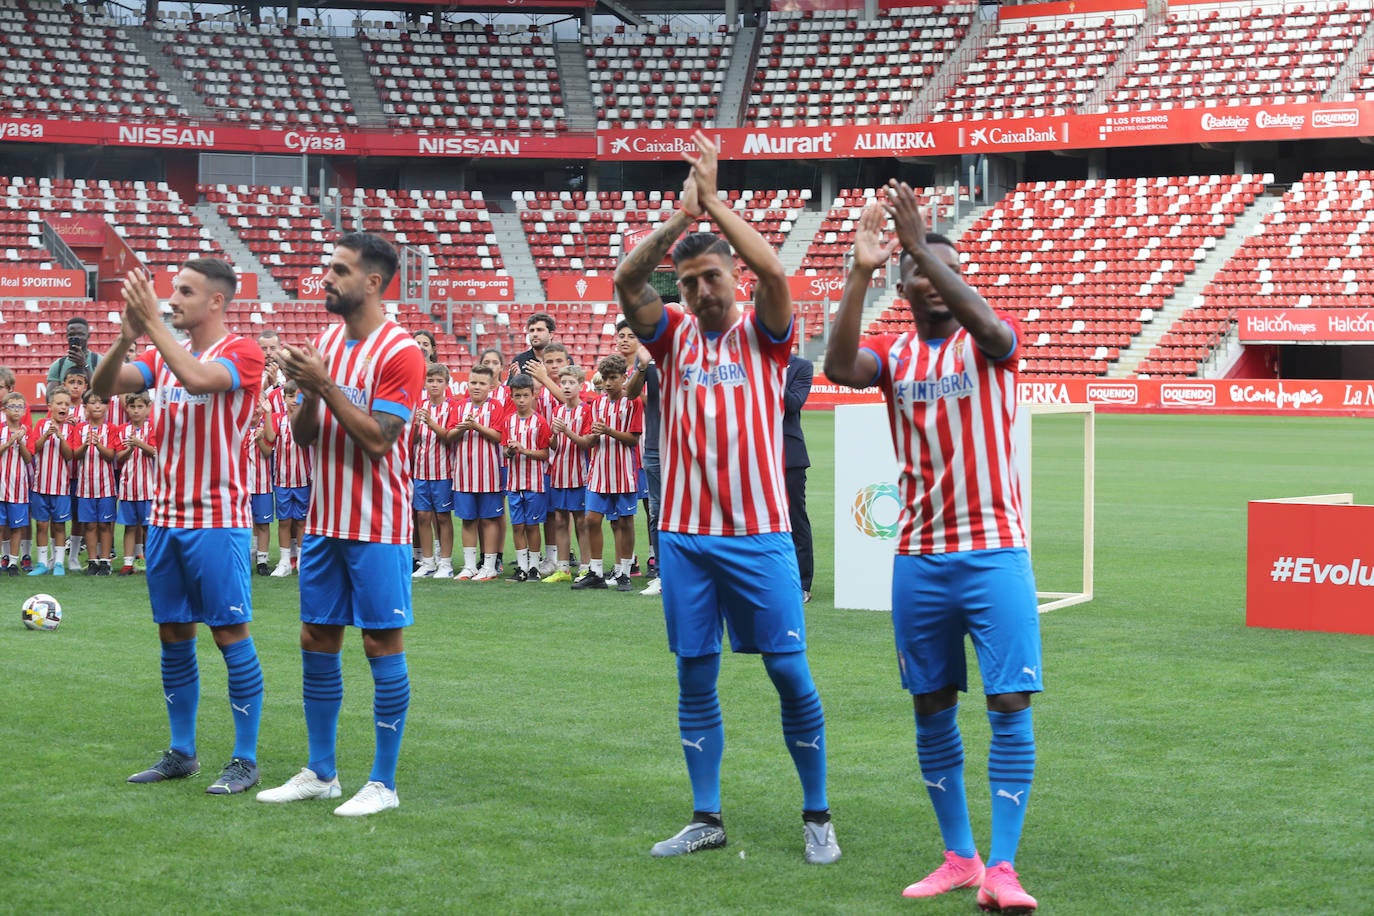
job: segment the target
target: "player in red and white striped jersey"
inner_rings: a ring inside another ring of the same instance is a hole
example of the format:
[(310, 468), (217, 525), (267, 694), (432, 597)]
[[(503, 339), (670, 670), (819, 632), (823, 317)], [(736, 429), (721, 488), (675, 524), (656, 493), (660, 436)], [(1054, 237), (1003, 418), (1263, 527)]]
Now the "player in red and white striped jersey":
[(512, 409), (503, 421), (501, 443), (508, 467), (507, 493), (514, 545), (517, 553), (517, 570), (508, 579), (515, 582), (540, 581), (540, 526), (545, 522), (548, 512), (548, 495), (546, 486), (552, 431), (547, 420), (537, 412), (533, 377), (519, 372), (509, 381)]
[(151, 400), (145, 392), (125, 394), (121, 399), (128, 422), (121, 427), (118, 457), (120, 465), (116, 522), (124, 528), (124, 564), (120, 571), (121, 576), (134, 575), (136, 559), (144, 557), (145, 542), (151, 509), (152, 492), (156, 471), (156, 441), (153, 424), (150, 418)]
[(76, 517), (83, 525), (91, 559), (87, 574), (111, 575), (113, 526), (116, 513), (116, 466), (117, 452), (121, 439), (121, 429), (107, 421), (108, 401), (95, 391), (87, 391), (84, 397), (86, 420), (69, 431), (68, 442), (73, 451), (73, 466), (76, 472)]
[[(550, 468), (550, 515), (546, 527), (546, 536), (555, 549), (552, 555), (556, 569), (542, 581), (557, 583), (574, 581), (570, 570), (572, 533), (575, 529), (584, 564), (590, 553), (586, 539), (585, 510), (586, 484), (592, 418), (590, 404), (582, 399), (583, 372), (576, 367), (566, 366), (559, 372), (560, 392), (559, 403), (550, 420), (554, 435), (551, 443), (553, 452)], [(579, 568), (579, 575), (587, 571)]]
[(479, 363), (469, 371), (467, 399), (456, 402), (449, 416), (446, 438), (454, 444), (453, 485), (454, 514), (462, 521), (461, 537), (464, 553), (463, 567), (456, 578), (487, 581), (497, 578), (496, 561), (502, 538), (503, 498), (504, 493), (500, 430), (506, 411), (489, 395), (497, 377), (491, 367)]
[(286, 410), (266, 421), (261, 442), (272, 449), (272, 478), (275, 516), (278, 523), (279, 563), (268, 575), (279, 578), (291, 575), (299, 564), (311, 492), (314, 447), (298, 443), (291, 425), (300, 408), (299, 390), (295, 382), (288, 380), (282, 389)]
[[(824, 715), (807, 661), (801, 583), (789, 529), (782, 460), (783, 381), (794, 332), (793, 311), (785, 271), (772, 247), (717, 194), (717, 147), (699, 130), (693, 137), (697, 155), (682, 154), (692, 167), (683, 189), (680, 209), (628, 254), (616, 271), (615, 286), (624, 316), (656, 361), (660, 375), (662, 493), (659, 566), (670, 647), (679, 659), (679, 731), (695, 798), (692, 821), (680, 833), (654, 846), (655, 856), (681, 855), (726, 844), (720, 813), (720, 767), (724, 735), (716, 688), (725, 619), (735, 652), (759, 652), (781, 699), (782, 731), (803, 786), (804, 856), (810, 863), (827, 864), (840, 857), (827, 805)], [(648, 280), (670, 248), (686, 310), (666, 306)], [(741, 272), (730, 246), (758, 277), (753, 311), (743, 312), (736, 301), (736, 285)], [(726, 238), (696, 232), (677, 242), (678, 236), (708, 215)]]
[[(626, 365), (622, 356), (614, 355), (602, 359), (597, 369), (604, 387), (604, 396), (591, 404), (592, 425), (590, 429), (590, 465), (588, 474), (586, 524), (590, 571), (572, 584), (577, 589), (614, 587), (621, 592), (631, 592), (630, 575), (633, 562), (635, 533), (634, 522), (637, 507), (638, 443), (643, 431), (643, 409), (640, 401), (625, 397)], [(610, 575), (603, 574), (603, 519), (611, 523), (616, 562)]]
[(29, 529), (29, 465), (32, 457), (28, 450), (29, 425), (24, 421), (27, 408), (24, 397), (9, 386), (0, 385), (0, 530), (5, 532), (4, 542), (0, 548), (5, 560), (3, 571), (7, 576), (18, 576), (21, 570), (22, 545)]
[[(447, 435), (450, 416), (455, 408), (455, 401), (447, 395), (452, 372), (442, 364), (430, 362), (426, 368), (425, 397), (415, 412), (412, 437), (412, 473), (415, 519), (421, 558), (413, 578), (451, 579), (454, 574), (452, 567), (453, 532), (452, 519), (453, 497), (453, 447)], [(417, 342), (425, 341), (430, 332), (421, 330), (413, 335)]]
[[(228, 691), (235, 728), (235, 752), (207, 793), (234, 795), (258, 783), (256, 752), (263, 693), (262, 672), (249, 630), (252, 610), (249, 561), (251, 515), (244, 445), (258, 399), (264, 358), (256, 342), (228, 332), (225, 315), (238, 286), (234, 269), (221, 259), (195, 258), (182, 263), (169, 300), (171, 327), (164, 323), (150, 278), (141, 268), (130, 273), (123, 284), (124, 314), (112, 353), (124, 354), (145, 334), (153, 346), (131, 364), (112, 358), (100, 359), (91, 387), (105, 397), (147, 389), (152, 393), (159, 466), (147, 544), (150, 601), (162, 646), (162, 673), (172, 737), (170, 748), (154, 766), (130, 777), (130, 783), (149, 783), (196, 774), (196, 727), (199, 681), (196, 653), (197, 623), (208, 625), (228, 667)], [(173, 327), (188, 335), (184, 342), (173, 335)]]
[(270, 418), (269, 406), (271, 399), (264, 393), (260, 398), (252, 417), (249, 435), (244, 445), (248, 470), (251, 512), (253, 521), (254, 563), (258, 576), (270, 575), (268, 563), (270, 551), (271, 523), (275, 518), (274, 492), (272, 482), (272, 446), (264, 441)]
[(411, 582), (412, 498), (409, 464), (411, 417), (424, 391), (426, 359), (407, 330), (387, 318), (381, 295), (399, 267), (395, 249), (379, 236), (352, 232), (337, 241), (324, 282), (326, 310), (344, 319), (323, 331), (312, 346), (284, 346), (278, 357), (284, 373), (301, 387), (301, 404), (291, 423), (298, 444), (315, 446), (313, 485), (300, 566), (304, 701), (309, 753), (307, 767), (281, 787), (259, 793), (260, 802), (286, 802), (341, 794), (335, 758), (335, 739), (343, 690), (340, 655), (347, 625), (359, 627), (374, 682), (375, 757), (367, 784), (334, 812), (344, 816), (368, 815), (398, 806), (394, 779), (409, 703), (410, 685), (404, 647), (404, 628), (413, 622)]
[[(1035, 765), (1035, 745), (1029, 700), (1044, 687), (1035, 585), (1025, 544), (1011, 428), (1016, 418), (1017, 325), (997, 313), (959, 275), (959, 256), (951, 240), (929, 233), (916, 196), (907, 184), (891, 181), (885, 192), (886, 203), (870, 202), (859, 219), (853, 264), (828, 343), (825, 372), (832, 381), (854, 387), (880, 386), (886, 399), (903, 503), (892, 587), (893, 618), (903, 684), (914, 696), (918, 761), (946, 844), (945, 864), (903, 892), (910, 897), (934, 896), (957, 887), (980, 885), (978, 903), (984, 907), (1030, 911), (1037, 902), (1021, 888), (1014, 867)], [(964, 633), (971, 635), (978, 658), (992, 735), (989, 757), (992, 827), (987, 866), (977, 854), (963, 788), (963, 748), (957, 721), (959, 692), (966, 689)], [(858, 340), (864, 295), (874, 274), (901, 247), (899, 293), (911, 303), (912, 331)], [(895, 239), (882, 240), (888, 214), (894, 218)]]
[(72, 452), (67, 440), (71, 425), (72, 396), (64, 386), (58, 386), (47, 390), (48, 415), (29, 429), (27, 449), (32, 456), (32, 476), (30, 484), (31, 517), (35, 525), (36, 562), (28, 575), (42, 575), (49, 572), (49, 538), (55, 558), (50, 571), (55, 575), (66, 575), (65, 523), (72, 518), (70, 489)]

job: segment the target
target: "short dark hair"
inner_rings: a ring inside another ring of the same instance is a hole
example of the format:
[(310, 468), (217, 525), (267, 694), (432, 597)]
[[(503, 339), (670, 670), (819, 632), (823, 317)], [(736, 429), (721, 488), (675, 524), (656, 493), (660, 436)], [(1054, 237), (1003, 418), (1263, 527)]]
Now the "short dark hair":
[(469, 369), (470, 374), (490, 376), (494, 381), (495, 377), (495, 372), (489, 367), (484, 365), (479, 362)]
[(213, 283), (219, 284), (226, 292), (226, 299), (232, 299), (237, 291), (238, 283), (237, 276), (231, 265), (225, 261), (213, 258), (193, 258), (183, 262), (180, 268), (200, 273)]
[(430, 362), (427, 367), (425, 376), (426, 380), (435, 376), (441, 376), (447, 380), (452, 376), (447, 366), (441, 364), (437, 362)]
[(527, 389), (533, 391), (534, 387), (534, 381), (533, 377), (525, 373), (518, 373), (512, 377), (507, 384), (512, 391), (518, 389)]
[(487, 347), (480, 351), (477, 360), (479, 364), (486, 354), (491, 353), (495, 353), (504, 366), (505, 362), (503, 352), (497, 347)]
[[(926, 236), (926, 245), (941, 245), (946, 246), (957, 252), (959, 250), (956, 244), (946, 236), (942, 234), (933, 232), (929, 232)], [(900, 252), (900, 257), (912, 258), (911, 254), (904, 249)]]
[(66, 379), (78, 376), (82, 378), (89, 385), (91, 373), (89, 369), (79, 366), (69, 366), (63, 376), (63, 380), (65, 384)]
[(108, 404), (110, 399), (107, 397), (98, 393), (95, 389), (89, 387), (82, 397), (83, 404), (96, 400)]
[(260, 331), (258, 335), (258, 339), (269, 337), (280, 337), (279, 333), (275, 328), (267, 327)]
[(612, 354), (602, 359), (599, 363), (597, 369), (598, 373), (604, 377), (609, 374), (624, 376), (627, 372), (628, 367), (625, 358), (617, 354)]
[(89, 329), (89, 323), (87, 319), (80, 315), (76, 315), (69, 318), (66, 323), (67, 328), (73, 325), (80, 325)]
[(671, 259), (674, 264), (679, 264), (683, 261), (708, 253), (720, 255), (727, 258), (733, 258), (733, 252), (728, 242), (709, 232), (698, 232), (684, 236), (673, 248), (671, 252)]
[(369, 273), (376, 273), (380, 275), (382, 289), (386, 288), (399, 269), (399, 257), (394, 247), (381, 236), (365, 232), (356, 232), (343, 235), (335, 244), (356, 252), (365, 271)]
[(570, 359), (570, 355), (565, 345), (557, 341), (550, 341), (545, 347), (542, 355), (545, 356), (551, 352), (560, 352)]
[(615, 325), (615, 332), (618, 334), (621, 330), (628, 329), (630, 326), (627, 319), (621, 318)]
[(537, 312), (530, 316), (526, 323), (527, 330), (536, 323), (543, 322), (547, 327), (550, 333), (556, 331), (556, 323), (553, 317), (547, 313), (543, 312)]

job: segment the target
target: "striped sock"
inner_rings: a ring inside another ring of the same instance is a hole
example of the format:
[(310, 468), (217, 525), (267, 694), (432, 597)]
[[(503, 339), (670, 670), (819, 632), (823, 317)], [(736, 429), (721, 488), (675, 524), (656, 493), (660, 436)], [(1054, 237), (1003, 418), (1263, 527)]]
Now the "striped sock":
[(381, 782), (390, 789), (395, 789), (395, 777), (410, 698), (410, 687), (406, 657), (403, 653), (368, 659), (374, 681), (374, 716), (376, 736), (376, 749), (373, 767), (369, 780)]
[(302, 650), (303, 680), (303, 703), (307, 729), (309, 762), (308, 766), (321, 779), (327, 781), (337, 776), (336, 757), (337, 729), (343, 694), (341, 655)]
[(991, 866), (1003, 861), (1013, 866), (1023, 827), (1036, 761), (1036, 755), (1031, 710), (1028, 708), (1010, 713), (988, 711), (992, 733), (988, 762), (989, 786), (992, 796), (992, 837), (987, 864)]
[(724, 729), (716, 686), (720, 663), (720, 654), (694, 658), (679, 657), (679, 720), (680, 736), (694, 799), (694, 810), (706, 812), (721, 812), (720, 776), (724, 741)]
[(782, 730), (787, 749), (793, 760), (803, 787), (803, 809), (807, 811), (822, 811), (828, 808), (826, 785), (827, 763), (824, 716), (820, 698), (811, 675), (805, 652), (763, 655), (766, 670), (779, 692)]
[(950, 708), (928, 716), (916, 715), (916, 743), (921, 774), (936, 815), (946, 849), (964, 858), (974, 857), (976, 850), (966, 799), (964, 779), (964, 750), (957, 722), (958, 704)]
[(259, 732), (264, 686), (262, 670), (254, 645), (254, 640), (250, 637), (221, 648), (228, 672), (228, 692), (235, 729), (235, 745), (232, 756), (255, 762)]
[(196, 722), (200, 689), (196, 648), (196, 639), (177, 642), (162, 642), (161, 647), (161, 669), (163, 689), (171, 731), (171, 748), (187, 756), (196, 756)]

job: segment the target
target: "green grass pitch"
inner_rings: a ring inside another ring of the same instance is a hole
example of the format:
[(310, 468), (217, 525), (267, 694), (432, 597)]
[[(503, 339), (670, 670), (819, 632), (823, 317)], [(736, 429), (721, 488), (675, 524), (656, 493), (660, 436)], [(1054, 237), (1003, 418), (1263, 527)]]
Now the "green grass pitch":
[[(357, 821), (332, 817), (327, 801), (278, 807), (203, 794), (231, 747), (223, 665), (207, 634), (201, 634), (200, 778), (166, 785), (128, 786), (123, 778), (153, 761), (166, 743), (156, 641), (142, 579), (0, 579), (1, 721), (0, 845), (6, 852), (1, 913), (285, 912), (658, 913), (972, 913), (971, 891), (929, 901), (902, 901), (899, 891), (938, 863), (942, 845), (916, 770), (910, 699), (900, 691), (887, 616), (833, 608), (831, 477), (831, 416), (805, 417), (814, 461), (808, 496), (817, 533), (816, 599), (809, 607), (811, 663), (827, 711), (831, 801), (844, 858), (831, 868), (802, 863), (799, 788), (780, 736), (776, 698), (756, 657), (727, 656), (720, 681), (727, 736), (723, 791), (730, 846), (681, 860), (651, 860), (647, 848), (683, 824), (691, 802), (676, 729), (674, 675), (656, 599), (538, 585), (418, 583), (416, 624), (406, 637), (414, 692), (399, 774), (400, 810)], [(1017, 867), (1045, 914), (1354, 912), (1367, 910), (1374, 842), (1370, 755), (1374, 638), (1247, 629), (1244, 625), (1244, 531), (1246, 499), (1343, 491), (1374, 500), (1371, 425), (1359, 420), (1104, 416), (1098, 418), (1096, 600), (1043, 616), (1048, 691), (1035, 702), (1039, 763)], [(256, 579), (254, 632), (268, 683), (259, 759), (267, 785), (281, 783), (305, 764), (294, 580)], [(1078, 419), (1038, 417), (1035, 422), (1035, 562), (1042, 590), (1075, 588), (1079, 552)], [(339, 758), (346, 795), (365, 782), (372, 752), (371, 685), (357, 635), (349, 634)], [(987, 851), (986, 726), (976, 691), (961, 715), (976, 836)], [(56, 633), (26, 632), (18, 619), (22, 599), (43, 589), (60, 597), (66, 620)]]

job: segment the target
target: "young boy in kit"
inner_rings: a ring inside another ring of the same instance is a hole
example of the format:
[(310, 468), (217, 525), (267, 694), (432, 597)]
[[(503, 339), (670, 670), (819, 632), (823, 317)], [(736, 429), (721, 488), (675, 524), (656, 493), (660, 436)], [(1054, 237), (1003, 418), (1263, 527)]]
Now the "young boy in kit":
[[(425, 397), (413, 416), (412, 447), (412, 477), (415, 524), (420, 550), (420, 563), (412, 578), (452, 579), (454, 575), (452, 564), (453, 538), (453, 449), (447, 437), (447, 430), (454, 403), (447, 394), (452, 374), (446, 366), (431, 362), (426, 368)], [(435, 528), (438, 532), (437, 559), (435, 540)]]
[[(82, 569), (79, 558), (85, 538), (84, 524), (80, 520), (76, 512), (77, 504), (77, 466), (74, 462), (70, 468), (72, 475), (69, 492), (72, 508), (71, 535), (67, 542), (68, 569), (78, 570)], [(85, 408), (84, 397), (89, 385), (89, 369), (72, 367), (68, 370), (63, 381), (63, 385), (71, 395), (72, 408), (67, 420), (73, 424), (85, 423)]]
[(124, 527), (123, 544), (124, 563), (118, 575), (132, 576), (143, 559), (155, 471), (156, 441), (150, 417), (151, 401), (146, 391), (123, 395), (123, 401), (127, 422), (122, 428), (117, 455), (120, 465), (116, 522)]
[[(27, 575), (33, 576), (48, 574), (63, 576), (66, 572), (65, 523), (71, 520), (71, 466), (72, 450), (67, 440), (72, 402), (71, 395), (65, 387), (57, 386), (47, 392), (48, 416), (34, 425), (29, 435), (28, 450), (33, 456), (34, 472), (30, 490), (30, 514), (36, 526), (37, 561)], [(51, 540), (53, 565), (49, 566), (49, 544)]]
[(85, 421), (74, 425), (67, 436), (72, 452), (72, 466), (76, 473), (76, 518), (82, 525), (88, 539), (88, 575), (111, 575), (111, 558), (113, 554), (113, 528), (116, 512), (116, 459), (121, 437), (119, 429), (107, 422), (108, 399), (88, 389), (83, 398)]
[[(497, 578), (496, 558), (501, 548), (503, 506), (501, 426), (505, 411), (490, 395), (496, 376), (489, 366), (477, 365), (469, 372), (468, 399), (451, 413), (445, 439), (456, 444), (454, 456), (454, 514), (462, 520), (463, 567), (456, 578), (477, 581), (489, 581)], [(481, 567), (476, 564), (479, 546), (482, 553)]]
[[(585, 374), (577, 367), (567, 366), (559, 372), (559, 400), (550, 419), (553, 437), (553, 457), (550, 465), (549, 516), (549, 538), (555, 548), (556, 572), (544, 578), (545, 582), (573, 582), (573, 577), (570, 571), (572, 530), (576, 530), (582, 557), (589, 558), (585, 523), (586, 487), (592, 418), (590, 405), (581, 398)], [(579, 576), (587, 572), (585, 567), (579, 570)]]
[(273, 479), (280, 554), (276, 568), (269, 574), (273, 577), (287, 577), (298, 569), (307, 510), (310, 502), (312, 455), (310, 447), (298, 445), (291, 424), (300, 409), (299, 389), (295, 382), (288, 380), (283, 391), (287, 413), (277, 415), (267, 422), (262, 441), (263, 447), (273, 451)]
[[(638, 460), (637, 447), (643, 428), (643, 411), (641, 401), (624, 397), (627, 367), (624, 357), (613, 355), (603, 359), (598, 366), (605, 396), (592, 404), (591, 463), (587, 486), (587, 523), (590, 572), (572, 584), (574, 589), (607, 588), (609, 578), (619, 592), (633, 591), (630, 575), (634, 552)], [(610, 577), (603, 574), (603, 518), (610, 521), (617, 561)]]
[(9, 576), (19, 576), (21, 569), (20, 560), (23, 540), (27, 534), (29, 526), (29, 463), (31, 459), (27, 441), (30, 430), (23, 420), (27, 407), (23, 395), (11, 390), (0, 399), (0, 408), (3, 412), (3, 424), (0, 428), (0, 526), (4, 539), (3, 547), (4, 561), (0, 571)]
[[(275, 516), (274, 489), (272, 479), (272, 446), (264, 441), (271, 412), (272, 398), (264, 393), (255, 408), (250, 421), (250, 431), (243, 441), (248, 470), (248, 479), (253, 530), (254, 566), (258, 576), (268, 576), (272, 570), (269, 565), (271, 529)], [(278, 389), (277, 397), (283, 397)], [(283, 400), (282, 413), (286, 409)]]
[(548, 504), (546, 483), (550, 454), (551, 429), (546, 419), (537, 412), (533, 377), (520, 372), (508, 382), (514, 411), (507, 415), (502, 427), (502, 445), (508, 468), (508, 500), (514, 545), (517, 551), (518, 569), (507, 579), (514, 582), (540, 581), (540, 526), (547, 518)]
[[(19, 421), (22, 425), (25, 436), (25, 448), (27, 448), (27, 435), (33, 427), (33, 417), (29, 415), (29, 402), (18, 392), (18, 382), (11, 368), (0, 364), (0, 413), (5, 413), (5, 417), (0, 417), (0, 424), (7, 423), (10, 418), (2, 407), (12, 394), (18, 394), (23, 408), (19, 413)], [(33, 560), (29, 555), (29, 549), (32, 548), (33, 538), (29, 530), (29, 522), (25, 522), (18, 531), (19, 543), (19, 552), (11, 556), (10, 562), (18, 564), (20, 570), (27, 572), (33, 568)], [(23, 473), (23, 488), (26, 494), (29, 490), (29, 467), (26, 460)], [(15, 536), (15, 529), (11, 528), (5, 536), (6, 541)], [(25, 518), (27, 518), (27, 502), (30, 498), (25, 496)], [(0, 525), (0, 529), (4, 529), (4, 525)], [(1, 486), (4, 479), (0, 479)]]
[[(536, 381), (536, 411), (551, 424), (558, 408), (562, 403), (561, 372), (572, 364), (565, 345), (552, 340), (544, 348), (538, 359), (527, 360), (524, 371)], [(546, 580), (557, 572), (557, 522), (554, 511), (550, 511), (544, 526), (545, 555), (539, 566), (540, 576)], [(579, 542), (585, 538), (585, 527), (580, 527), (578, 531)], [(558, 576), (554, 581), (571, 581)]]

